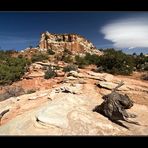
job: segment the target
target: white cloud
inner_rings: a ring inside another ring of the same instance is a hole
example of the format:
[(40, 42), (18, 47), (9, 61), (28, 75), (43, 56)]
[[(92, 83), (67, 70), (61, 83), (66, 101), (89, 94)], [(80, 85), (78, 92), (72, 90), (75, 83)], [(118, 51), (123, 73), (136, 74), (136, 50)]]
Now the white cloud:
[(134, 47), (130, 47), (127, 49), (134, 49)]
[(101, 31), (104, 35), (104, 39), (106, 39), (113, 42), (114, 47), (119, 48), (127, 48), (132, 49), (137, 47), (141, 47), (143, 48), (148, 47), (148, 16), (146, 17), (139, 17), (119, 19), (119, 20), (112, 22), (104, 26), (101, 30)]

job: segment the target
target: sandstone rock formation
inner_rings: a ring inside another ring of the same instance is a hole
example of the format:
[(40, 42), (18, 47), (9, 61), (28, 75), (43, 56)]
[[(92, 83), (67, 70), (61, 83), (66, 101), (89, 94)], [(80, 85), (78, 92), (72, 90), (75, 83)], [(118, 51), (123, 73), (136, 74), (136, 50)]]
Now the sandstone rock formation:
[(97, 50), (95, 46), (89, 41), (83, 37), (79, 35), (75, 34), (54, 34), (47, 32), (41, 34), (41, 37), (39, 45), (39, 50), (43, 51), (47, 51), (47, 49), (52, 49), (54, 52), (59, 53), (63, 51), (66, 49), (72, 53), (73, 54), (83, 54), (87, 52), (93, 54), (99, 54), (97, 55), (103, 54), (98, 50)]
[[(147, 118), (148, 114), (148, 88), (147, 83), (139, 80), (135, 80), (127, 77), (115, 76), (105, 73), (97, 73), (86, 70), (79, 70), (78, 73), (71, 72), (72, 76), (68, 76), (64, 77), (69, 81), (62, 81), (51, 87), (46, 90), (38, 91), (34, 93), (30, 94), (26, 94), (18, 97), (13, 97), (4, 101), (0, 102), (0, 112), (9, 109), (9, 112), (2, 117), (0, 129), (0, 135), (148, 135), (148, 122)], [(105, 117), (98, 113), (92, 111), (95, 106), (103, 102), (102, 96), (107, 94), (111, 92), (112, 87), (118, 84), (122, 79), (125, 84), (125, 89), (123, 85), (119, 90), (119, 93), (126, 94), (135, 102), (134, 106), (127, 112), (136, 114), (137, 118), (131, 120), (139, 122), (142, 126), (135, 125), (122, 121), (120, 121), (130, 129), (128, 130), (112, 122)], [(110, 84), (109, 89), (106, 83)], [(96, 86), (96, 82), (97, 83), (102, 84)]]
[(23, 77), (24, 78), (25, 78), (29, 79), (37, 77), (44, 77), (44, 75), (43, 66), (40, 64), (35, 63), (31, 64), (31, 65), (28, 69), (28, 73), (27, 71)]

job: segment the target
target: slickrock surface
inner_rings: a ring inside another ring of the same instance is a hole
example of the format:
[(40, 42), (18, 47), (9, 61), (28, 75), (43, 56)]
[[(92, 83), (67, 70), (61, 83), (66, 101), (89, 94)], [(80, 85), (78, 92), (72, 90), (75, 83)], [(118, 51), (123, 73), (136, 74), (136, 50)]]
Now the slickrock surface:
[[(45, 90), (38, 91), (34, 93), (30, 94), (26, 94), (18, 97), (13, 97), (1, 102), (0, 103), (0, 112), (7, 109), (10, 109), (10, 111), (4, 115), (1, 122), (0, 131), (0, 135), (148, 135), (148, 86), (146, 82), (138, 80), (133, 79), (129, 77), (115, 76), (105, 73), (97, 73), (86, 70), (79, 70), (79, 72), (75, 72), (71, 71), (69, 76), (66, 76), (61, 82), (56, 84)], [(105, 117), (98, 113), (92, 111), (95, 106), (101, 104), (103, 100), (102, 96), (111, 92), (111, 89), (118, 84), (122, 79), (126, 85), (121, 86), (118, 92), (129, 95), (131, 99), (135, 102), (133, 107), (128, 111), (137, 115), (137, 117), (131, 120), (139, 122), (142, 125), (140, 126), (121, 121), (124, 124), (129, 127), (129, 130), (114, 123), (109, 120)]]

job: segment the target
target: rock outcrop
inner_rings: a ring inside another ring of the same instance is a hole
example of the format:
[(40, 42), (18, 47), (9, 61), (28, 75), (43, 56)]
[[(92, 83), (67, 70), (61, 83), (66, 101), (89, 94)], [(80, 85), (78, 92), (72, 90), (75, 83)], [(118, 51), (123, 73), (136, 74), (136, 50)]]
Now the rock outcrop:
[[(114, 76), (110, 74), (105, 73), (101, 73), (101, 74), (89, 71), (79, 70), (79, 73), (70, 72), (71, 76), (64, 77), (67, 81), (64, 80), (52, 87), (46, 90), (38, 91), (34, 93), (30, 94), (26, 94), (18, 97), (13, 97), (1, 102), (0, 103), (0, 113), (8, 109), (10, 111), (2, 117), (0, 129), (0, 135), (148, 135), (148, 122), (147, 118), (148, 114), (147, 100), (148, 100), (147, 92), (148, 88), (147, 83), (136, 80), (129, 78), (125, 78), (118, 76)], [(136, 114), (138, 116), (132, 121), (138, 121), (142, 126), (135, 125), (122, 121), (120, 121), (130, 129), (127, 129), (123, 127), (112, 122), (105, 117), (98, 113), (92, 111), (96, 105), (101, 104), (103, 101), (102, 96), (110, 93), (112, 88), (120, 82), (122, 79), (125, 84), (125, 89), (123, 85), (118, 91), (122, 94), (128, 94), (130, 98), (135, 102), (134, 106), (127, 112)]]
[(39, 45), (39, 50), (43, 51), (47, 51), (47, 49), (52, 49), (55, 53), (59, 53), (63, 51), (66, 49), (72, 53), (73, 54), (83, 54), (87, 52), (92, 54), (96, 54), (100, 55), (103, 53), (96, 49), (96, 48), (92, 43), (83, 37), (79, 35), (75, 34), (52, 34), (48, 32), (46, 32), (41, 34), (41, 37)]

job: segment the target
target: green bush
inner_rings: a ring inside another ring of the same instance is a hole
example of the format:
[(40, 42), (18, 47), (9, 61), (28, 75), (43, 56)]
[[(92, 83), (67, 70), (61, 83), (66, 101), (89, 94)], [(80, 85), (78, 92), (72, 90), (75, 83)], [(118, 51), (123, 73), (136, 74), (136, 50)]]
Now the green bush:
[(78, 68), (83, 68), (87, 65), (92, 64), (98, 65), (98, 64), (100, 61), (100, 59), (98, 55), (94, 54), (86, 53), (84, 57), (82, 57), (78, 55), (75, 56), (75, 58), (76, 64), (80, 67)]
[(61, 60), (67, 63), (72, 63), (73, 61), (73, 59), (71, 55), (72, 54), (71, 51), (67, 50), (69, 49), (64, 49), (63, 54), (61, 57)]
[(104, 51), (104, 55), (100, 56), (100, 58), (97, 66), (99, 67), (102, 66), (104, 71), (112, 74), (113, 74), (130, 75), (133, 71), (134, 65), (133, 58), (131, 56), (127, 55), (121, 51), (117, 51), (113, 49), (108, 49)]
[(69, 55), (65, 55), (62, 57), (62, 61), (66, 62), (67, 63), (72, 63), (73, 61), (72, 57)]
[(73, 53), (71, 51), (65, 48), (63, 53), (66, 54), (71, 55)]
[(10, 84), (15, 81), (19, 80), (24, 74), (27, 70), (28, 66), (30, 63), (28, 59), (24, 58), (12, 57), (7, 53), (1, 51), (0, 54), (1, 59), (0, 60), (0, 85)]
[(148, 57), (147, 57), (142, 54), (139, 55), (137, 56), (138, 55), (134, 56), (133, 57), (134, 61), (134, 65), (136, 69), (136, 70), (141, 71), (148, 71)]
[(55, 53), (52, 49), (48, 49), (47, 52), (49, 55), (54, 55)]
[(143, 80), (147, 80), (148, 82), (148, 71), (147, 73), (142, 75), (141, 79)]
[(78, 69), (79, 68), (75, 65), (69, 65), (65, 67), (64, 66), (63, 71), (66, 72), (73, 71), (77, 71)]
[(46, 72), (45, 73), (44, 78), (47, 79), (51, 78), (56, 77), (57, 74), (56, 74), (55, 70), (54, 70), (49, 66)]
[(89, 64), (87, 60), (85, 58), (78, 55), (76, 55), (75, 58), (75, 64), (77, 64), (79, 68), (83, 68), (87, 65)]
[(85, 57), (84, 58), (87, 62), (89, 64), (93, 64), (97, 65), (100, 61), (100, 59), (98, 55), (94, 54), (91, 55), (90, 53), (86, 53)]
[(59, 66), (55, 66), (54, 69), (55, 70), (60, 70), (60, 67)]
[(148, 71), (148, 63), (145, 63), (144, 66), (144, 70), (147, 71)]
[(48, 55), (43, 53), (36, 53), (38, 54), (34, 54), (31, 59), (32, 62), (36, 62), (41, 61), (48, 60)]

